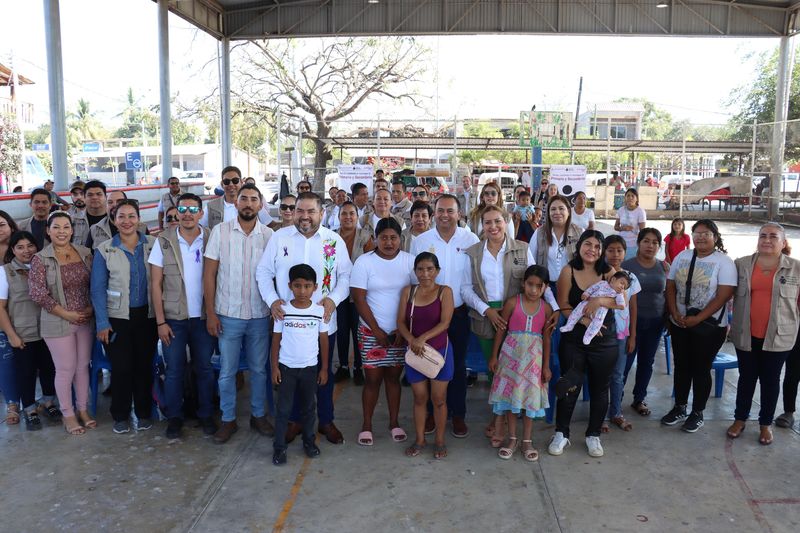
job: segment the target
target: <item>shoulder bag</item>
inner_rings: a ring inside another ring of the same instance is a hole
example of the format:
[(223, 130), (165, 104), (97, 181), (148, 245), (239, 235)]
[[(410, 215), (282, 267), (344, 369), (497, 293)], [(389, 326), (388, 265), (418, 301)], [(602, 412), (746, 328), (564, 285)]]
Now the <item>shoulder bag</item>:
[[(714, 334), (720, 326), (721, 319), (725, 310), (726, 305), (723, 305), (718, 316), (713, 315), (696, 325), (691, 330), (701, 335)], [(690, 307), (690, 303), (691, 285), (697, 257), (697, 253), (695, 249), (692, 256), (687, 277), (684, 302), (686, 309), (686, 316), (697, 316), (703, 309), (694, 308)]]
[[(423, 346), (423, 350), (422, 354), (417, 354), (409, 347), (405, 354), (405, 363), (412, 368), (430, 379), (435, 378), (443, 368), (445, 360), (441, 353), (426, 342)], [(412, 305), (411, 308), (409, 330), (413, 332), (413, 317), (415, 305), (414, 300), (417, 286), (415, 286), (412, 291), (410, 296)], [(445, 354), (449, 346), (449, 336), (448, 338), (448, 345), (445, 350)]]

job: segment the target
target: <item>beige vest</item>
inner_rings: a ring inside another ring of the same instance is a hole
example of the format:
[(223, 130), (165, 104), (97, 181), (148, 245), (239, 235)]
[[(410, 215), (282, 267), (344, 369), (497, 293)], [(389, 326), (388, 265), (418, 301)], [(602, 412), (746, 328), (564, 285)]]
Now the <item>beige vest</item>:
[[(163, 258), (162, 298), (165, 317), (170, 320), (189, 320), (189, 315), (187, 299), (185, 288), (182, 255), (177, 232), (178, 228), (169, 228), (160, 234), (157, 240), (157, 245), (161, 247)], [(204, 251), (210, 232), (207, 228), (202, 228), (201, 238), (203, 242), (202, 251)], [(205, 319), (205, 311), (203, 306), (201, 318)], [(196, 289), (203, 291), (202, 285)]]
[[(110, 238), (95, 249), (105, 258), (109, 274), (107, 296), (108, 317), (129, 320), (130, 286), (130, 264), (125, 253), (120, 248), (114, 247)], [(143, 249), (145, 265), (156, 240), (151, 236), (145, 236), (144, 251)], [(154, 317), (154, 311), (150, 291), (148, 293), (149, 317)], [(151, 284), (150, 269), (146, 268), (148, 288)]]
[(224, 220), (224, 195), (207, 202), (206, 208), (208, 213), (207, 220), (207, 226), (209, 230), (218, 224), (222, 223)]
[[(526, 243), (510, 239), (506, 236), (506, 248), (503, 258), (504, 300), (516, 296), (521, 292), (524, 275), (527, 268), (527, 257), (528, 247)], [(482, 240), (467, 249), (465, 253), (470, 259), (470, 271), (475, 292), (485, 303), (489, 302), (481, 271), (481, 267), (484, 254), (486, 241)], [(478, 336), (484, 338), (494, 338), (495, 330), (488, 318), (479, 314), (475, 309), (470, 309), (469, 313), (471, 320), (471, 329)]]
[[(108, 216), (107, 216), (99, 222), (91, 226), (89, 230), (92, 237), (92, 247), (95, 251), (99, 246), (113, 237)], [(146, 234), (147, 226), (143, 223), (140, 222), (137, 229), (141, 234)]]
[(170, 192), (167, 192), (162, 195), (161, 200), (162, 207), (164, 212), (165, 212), (172, 207), (177, 207), (178, 203), (178, 199), (182, 193), (180, 191), (177, 195), (173, 196)]
[(40, 328), (41, 308), (31, 300), (29, 293), (28, 270), (15, 259), (12, 262), (4, 265), (9, 287), (8, 291), (8, 313), (13, 327), (18, 336), (25, 342), (33, 342), (41, 339)]
[(79, 211), (72, 207), (66, 212), (72, 217), (73, 231), (73, 236), (72, 243), (85, 246), (89, 235), (90, 229), (85, 210)]
[[(53, 245), (49, 245), (37, 254), (45, 265), (46, 279), (49, 295), (63, 307), (67, 305), (62, 283), (60, 266), (55, 256)], [(52, 337), (61, 337), (69, 334), (71, 326), (69, 322), (41, 308), (41, 336), (45, 338)], [(89, 271), (91, 272), (92, 252), (84, 246), (72, 244), (79, 255), (81, 260)]]
[[(797, 303), (800, 286), (800, 261), (781, 254), (780, 263), (774, 277), (772, 290), (769, 320), (763, 346), (764, 351), (779, 352), (792, 350), (797, 336), (800, 319)], [(734, 296), (733, 317), (731, 323), (730, 338), (736, 348), (743, 351), (751, 351), (750, 315), (751, 311), (751, 279), (758, 253), (735, 260), (738, 278)], [(720, 315), (718, 310), (714, 316)]]
[(405, 223), (407, 228), (411, 226), (411, 211), (412, 202), (408, 198), (404, 198), (403, 200), (396, 205), (390, 208), (390, 212), (394, 215), (400, 217)]
[[(535, 259), (536, 265), (541, 265), (547, 268), (548, 262), (547, 256), (550, 245), (547, 242), (543, 225), (536, 233), (534, 237), (537, 239), (537, 253)], [(576, 245), (582, 231), (576, 224), (571, 224), (567, 230), (566, 235), (567, 243), (565, 249), (566, 257), (565, 264), (573, 259), (576, 249)]]

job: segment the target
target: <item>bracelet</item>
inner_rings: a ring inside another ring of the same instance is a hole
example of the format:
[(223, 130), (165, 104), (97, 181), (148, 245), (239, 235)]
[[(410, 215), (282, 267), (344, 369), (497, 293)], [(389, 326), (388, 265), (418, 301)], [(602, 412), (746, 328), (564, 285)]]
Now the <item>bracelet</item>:
[(158, 327), (165, 325), (167, 325), (167, 322), (161, 322), (163, 323), (158, 323), (157, 326)]

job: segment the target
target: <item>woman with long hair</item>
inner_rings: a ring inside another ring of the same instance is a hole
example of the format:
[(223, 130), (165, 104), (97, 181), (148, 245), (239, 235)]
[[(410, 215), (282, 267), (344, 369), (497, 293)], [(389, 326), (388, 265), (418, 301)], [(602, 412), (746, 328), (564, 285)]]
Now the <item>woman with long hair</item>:
[(492, 181), (485, 184), (482, 189), (479, 198), (479, 203), (471, 211), (468, 216), (467, 224), (470, 230), (481, 239), (483, 231), (481, 216), (487, 206), (492, 205), (496, 206), (503, 210), (504, 216), (506, 223), (506, 231), (511, 239), (515, 238), (514, 226), (509, 214), (503, 208), (503, 194), (501, 188), (496, 182)]

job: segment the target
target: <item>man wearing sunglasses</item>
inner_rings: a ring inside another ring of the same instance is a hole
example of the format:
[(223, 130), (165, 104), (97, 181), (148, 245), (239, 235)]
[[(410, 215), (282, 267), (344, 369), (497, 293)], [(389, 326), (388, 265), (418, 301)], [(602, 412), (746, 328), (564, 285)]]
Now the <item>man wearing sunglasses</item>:
[[(119, 232), (113, 221), (115, 209), (124, 200), (128, 200), (126, 193), (121, 190), (113, 190), (105, 196), (106, 199), (107, 215), (98, 222), (89, 228), (89, 234), (86, 240), (86, 246), (95, 249), (101, 244), (117, 235)], [(138, 228), (139, 232), (146, 235), (150, 234), (148, 227), (145, 223), (139, 221)], [(139, 202), (135, 200), (130, 200), (133, 202)]]
[(195, 372), (198, 400), (197, 415), (204, 433), (212, 436), (218, 429), (213, 417), (214, 375), (211, 360), (214, 347), (213, 339), (207, 330), (203, 302), (203, 255), (210, 231), (198, 224), (203, 212), (201, 199), (193, 193), (184, 193), (176, 200), (179, 223), (178, 227), (170, 227), (160, 234), (150, 254), (148, 261), (151, 266), (151, 296), (166, 365), (165, 395), (168, 424), (165, 436), (169, 439), (180, 438), (183, 424), (183, 396), (186, 365), (186, 349), (188, 344), (191, 351), (191, 360)]
[(172, 207), (176, 207), (178, 204), (178, 199), (181, 194), (180, 181), (177, 177), (171, 177), (168, 181), (168, 192), (164, 193), (161, 197), (157, 208), (158, 214), (159, 229), (164, 230), (164, 217), (166, 210)]
[(230, 221), (236, 219), (238, 215), (236, 204), (237, 195), (243, 184), (240, 170), (234, 166), (228, 166), (223, 169), (221, 183), (224, 193), (223, 195), (208, 202), (202, 218), (199, 223), (209, 229), (213, 229), (217, 224)]

